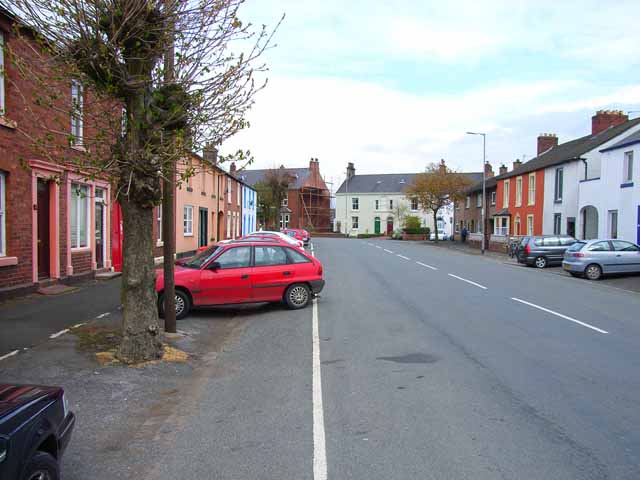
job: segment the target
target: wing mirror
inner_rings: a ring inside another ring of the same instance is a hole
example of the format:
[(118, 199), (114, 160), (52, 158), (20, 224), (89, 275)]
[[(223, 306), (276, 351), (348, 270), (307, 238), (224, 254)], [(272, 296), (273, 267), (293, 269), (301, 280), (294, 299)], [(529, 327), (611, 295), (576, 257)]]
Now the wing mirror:
[(220, 269), (221, 268), (221, 264), (218, 262), (213, 261), (209, 266), (209, 269), (215, 271)]

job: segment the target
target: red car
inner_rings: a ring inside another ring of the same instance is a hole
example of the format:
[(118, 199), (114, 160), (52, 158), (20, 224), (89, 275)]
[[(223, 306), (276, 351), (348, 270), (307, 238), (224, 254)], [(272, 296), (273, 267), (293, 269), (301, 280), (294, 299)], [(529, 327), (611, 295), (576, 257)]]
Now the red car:
[[(317, 259), (294, 247), (271, 240), (245, 239), (219, 245), (214, 245), (197, 253), (189, 259), (175, 268), (176, 302), (176, 318), (183, 319), (193, 307), (229, 304), (276, 302), (284, 301), (290, 309), (305, 308), (314, 296), (324, 288), (323, 266)], [(163, 272), (160, 268), (157, 272), (156, 287), (159, 311), (162, 316), (164, 277)]]
[(292, 237), (302, 241), (304, 245), (308, 245), (310, 241), (310, 237), (309, 232), (303, 229), (286, 228), (281, 230), (281, 232), (286, 234)]

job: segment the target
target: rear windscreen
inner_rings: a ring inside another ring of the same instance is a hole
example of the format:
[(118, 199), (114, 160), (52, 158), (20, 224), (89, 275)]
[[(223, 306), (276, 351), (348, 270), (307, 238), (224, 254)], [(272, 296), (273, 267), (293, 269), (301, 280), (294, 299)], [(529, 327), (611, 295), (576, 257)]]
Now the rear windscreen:
[(575, 251), (579, 251), (587, 244), (584, 242), (574, 242), (568, 249), (568, 251), (577, 252)]

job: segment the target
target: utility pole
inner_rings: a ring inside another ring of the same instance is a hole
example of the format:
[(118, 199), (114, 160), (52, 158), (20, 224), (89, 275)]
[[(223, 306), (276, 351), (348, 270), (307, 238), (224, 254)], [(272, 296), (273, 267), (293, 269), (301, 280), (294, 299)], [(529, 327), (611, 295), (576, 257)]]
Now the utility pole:
[[(174, 138), (170, 135), (168, 142), (169, 155), (166, 155), (163, 164), (163, 173), (162, 220), (163, 258), (164, 282), (164, 315), (165, 333), (176, 333), (176, 314), (174, 266), (175, 246), (175, 216), (174, 203), (176, 170), (175, 169), (175, 150)], [(172, 31), (170, 35), (172, 40), (165, 53), (164, 64), (164, 84), (171, 84), (174, 80), (174, 44)], [(164, 3), (168, 7), (172, 2), (168, 0)]]
[(350, 229), (348, 229), (348, 195), (349, 173), (349, 168), (347, 167), (346, 177), (345, 190), (345, 233), (348, 238), (350, 231)]

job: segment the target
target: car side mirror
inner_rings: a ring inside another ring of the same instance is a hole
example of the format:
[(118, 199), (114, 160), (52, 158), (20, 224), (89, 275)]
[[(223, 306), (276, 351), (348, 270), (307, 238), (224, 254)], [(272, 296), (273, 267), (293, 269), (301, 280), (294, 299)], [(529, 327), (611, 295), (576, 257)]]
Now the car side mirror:
[(221, 264), (218, 262), (213, 261), (209, 266), (209, 269), (215, 271), (220, 269), (221, 268)]

